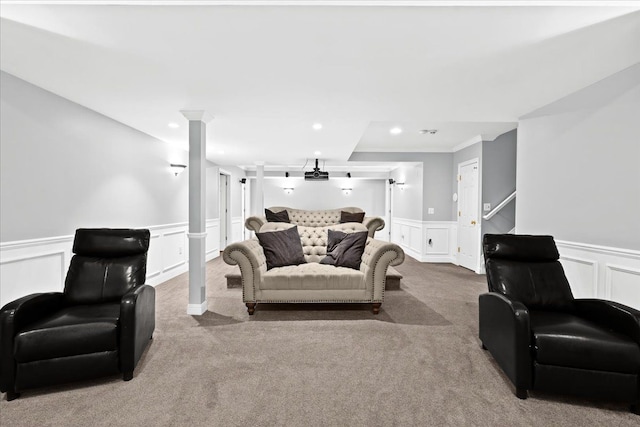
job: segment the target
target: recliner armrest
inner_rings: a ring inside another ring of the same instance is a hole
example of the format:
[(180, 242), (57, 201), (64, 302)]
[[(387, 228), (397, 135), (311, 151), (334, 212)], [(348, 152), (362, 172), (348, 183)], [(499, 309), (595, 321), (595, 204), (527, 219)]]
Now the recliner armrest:
[(640, 345), (640, 311), (620, 303), (606, 300), (596, 299), (575, 299), (574, 304), (577, 314), (584, 318), (606, 326), (615, 331), (625, 334), (635, 341)]
[(482, 343), (490, 352), (501, 368), (517, 388), (527, 390), (532, 388), (532, 363), (530, 321), (529, 312), (526, 306), (520, 302), (511, 299), (502, 294), (494, 292), (479, 295), (479, 333)]
[(132, 373), (146, 347), (147, 346), (155, 328), (155, 288), (146, 284), (135, 287), (128, 292), (121, 298), (120, 312), (120, 350), (121, 370), (126, 373)]
[(64, 297), (62, 293), (58, 292), (44, 293), (31, 294), (6, 304), (0, 311), (0, 392), (13, 391), (13, 386), (15, 382), (15, 373), (14, 346), (13, 344), (16, 333), (29, 324), (61, 308), (64, 304)]

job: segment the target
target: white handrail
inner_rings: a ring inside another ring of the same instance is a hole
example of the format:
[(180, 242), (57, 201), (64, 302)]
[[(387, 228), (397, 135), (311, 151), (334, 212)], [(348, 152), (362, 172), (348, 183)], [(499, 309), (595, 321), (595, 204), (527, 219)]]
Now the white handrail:
[(492, 210), (487, 214), (483, 216), (484, 221), (485, 220), (489, 220), (495, 215), (510, 202), (514, 199), (516, 198), (516, 191), (515, 191), (505, 199)]

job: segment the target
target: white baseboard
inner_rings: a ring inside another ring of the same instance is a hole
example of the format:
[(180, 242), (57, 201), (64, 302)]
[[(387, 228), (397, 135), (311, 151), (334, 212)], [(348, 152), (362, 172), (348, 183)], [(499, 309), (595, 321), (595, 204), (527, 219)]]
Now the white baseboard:
[(563, 266), (575, 298), (598, 298), (610, 300), (622, 303), (640, 310), (640, 251), (616, 248), (580, 243), (557, 240), (556, 244), (560, 253), (560, 260)]
[[(65, 278), (72, 256), (73, 236), (58, 236), (58, 237), (6, 242), (0, 243), (0, 307), (9, 302), (32, 293), (60, 291), (64, 289)], [(186, 236), (188, 228), (188, 223), (179, 223), (142, 227), (150, 230), (151, 238), (147, 261), (147, 270), (146, 283), (155, 286), (188, 271), (188, 241)], [(219, 227), (219, 220), (207, 220), (206, 261), (219, 257), (219, 234), (214, 233)]]
[(207, 301), (206, 299), (200, 304), (188, 304), (187, 309), (187, 314), (190, 315), (199, 315), (197, 316), (204, 314), (207, 310)]

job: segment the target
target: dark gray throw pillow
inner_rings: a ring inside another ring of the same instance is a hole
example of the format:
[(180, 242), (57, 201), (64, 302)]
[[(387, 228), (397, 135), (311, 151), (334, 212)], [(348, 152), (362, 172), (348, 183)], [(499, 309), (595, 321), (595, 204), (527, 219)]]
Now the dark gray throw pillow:
[(265, 209), (265, 215), (268, 223), (269, 222), (279, 222), (290, 223), (290, 219), (288, 215), (288, 212), (285, 210), (278, 212), (273, 212), (269, 209)]
[(340, 222), (340, 223), (344, 223), (353, 222), (362, 223), (366, 212), (352, 213), (344, 211), (341, 211)]
[(361, 260), (367, 240), (368, 231), (349, 233), (328, 229), (328, 235), (327, 255), (319, 263), (351, 268), (358, 270), (360, 267)]
[(306, 263), (300, 238), (298, 232), (297, 226), (288, 229), (270, 232), (258, 232), (256, 235), (263, 249), (266, 258), (267, 270), (277, 267)]

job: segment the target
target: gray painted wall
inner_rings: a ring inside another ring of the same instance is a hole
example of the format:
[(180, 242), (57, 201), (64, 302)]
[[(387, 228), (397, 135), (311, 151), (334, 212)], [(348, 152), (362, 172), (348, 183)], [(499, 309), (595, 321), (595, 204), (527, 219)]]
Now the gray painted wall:
[[(273, 206), (283, 206), (300, 209), (320, 210), (354, 206), (363, 209), (368, 216), (379, 216), (384, 217), (385, 201), (385, 180), (379, 179), (332, 178), (328, 181), (320, 182), (306, 181), (300, 178), (282, 178), (265, 179), (264, 186), (264, 194), (265, 208)], [(296, 189), (290, 194), (285, 194), (283, 187), (292, 187)], [(342, 188), (352, 188), (351, 194), (347, 195), (343, 193)]]
[[(405, 166), (400, 167), (391, 173), (392, 178), (402, 181), (408, 170), (414, 168), (418, 162), (422, 163), (420, 171), (423, 181), (420, 185), (414, 182), (411, 193), (414, 197), (411, 202), (408, 196), (398, 198), (399, 207), (396, 208), (406, 216), (395, 215), (402, 218), (416, 219), (422, 221), (447, 221), (452, 220), (452, 181), (456, 174), (452, 172), (453, 164), (453, 153), (402, 153), (398, 152), (382, 153), (357, 152), (352, 154), (350, 161), (379, 161), (408, 162)], [(415, 195), (418, 188), (422, 189), (421, 195)], [(429, 214), (429, 208), (434, 208), (434, 214)], [(422, 201), (422, 205), (415, 205), (418, 200)]]
[[(513, 130), (501, 135), (494, 140), (482, 142), (482, 203), (491, 203), (491, 210), (511, 194), (516, 188), (517, 129)], [(516, 201), (513, 200), (489, 220), (482, 220), (482, 234), (491, 233), (506, 233), (515, 227), (515, 213)], [(483, 215), (489, 212), (482, 211)]]
[[(453, 163), (453, 153), (427, 153), (423, 158), (423, 198), (422, 221), (447, 221), (452, 220), (451, 214), (452, 210), (451, 207), (453, 203), (451, 190), (453, 175), (452, 171)], [(429, 208), (434, 208), (434, 214), (429, 214)]]
[(412, 164), (405, 164), (391, 172), (391, 177), (397, 182), (405, 182), (405, 189), (401, 190), (396, 186), (393, 190), (393, 200), (392, 215), (396, 218), (408, 219), (422, 221), (423, 195), (423, 187), (424, 183), (423, 172), (423, 162)]
[(516, 226), (518, 233), (550, 234), (561, 240), (636, 250), (640, 250), (640, 223), (638, 219), (640, 208), (640, 63), (522, 118), (518, 129)]
[[(81, 227), (139, 227), (184, 222), (188, 221), (188, 169), (176, 178), (169, 169), (170, 162), (188, 163), (186, 152), (8, 74), (0, 71), (0, 118), (2, 125), (0, 129), (0, 238), (2, 242), (50, 237), (73, 234), (75, 229)], [(207, 217), (213, 217), (214, 205), (207, 204)]]

